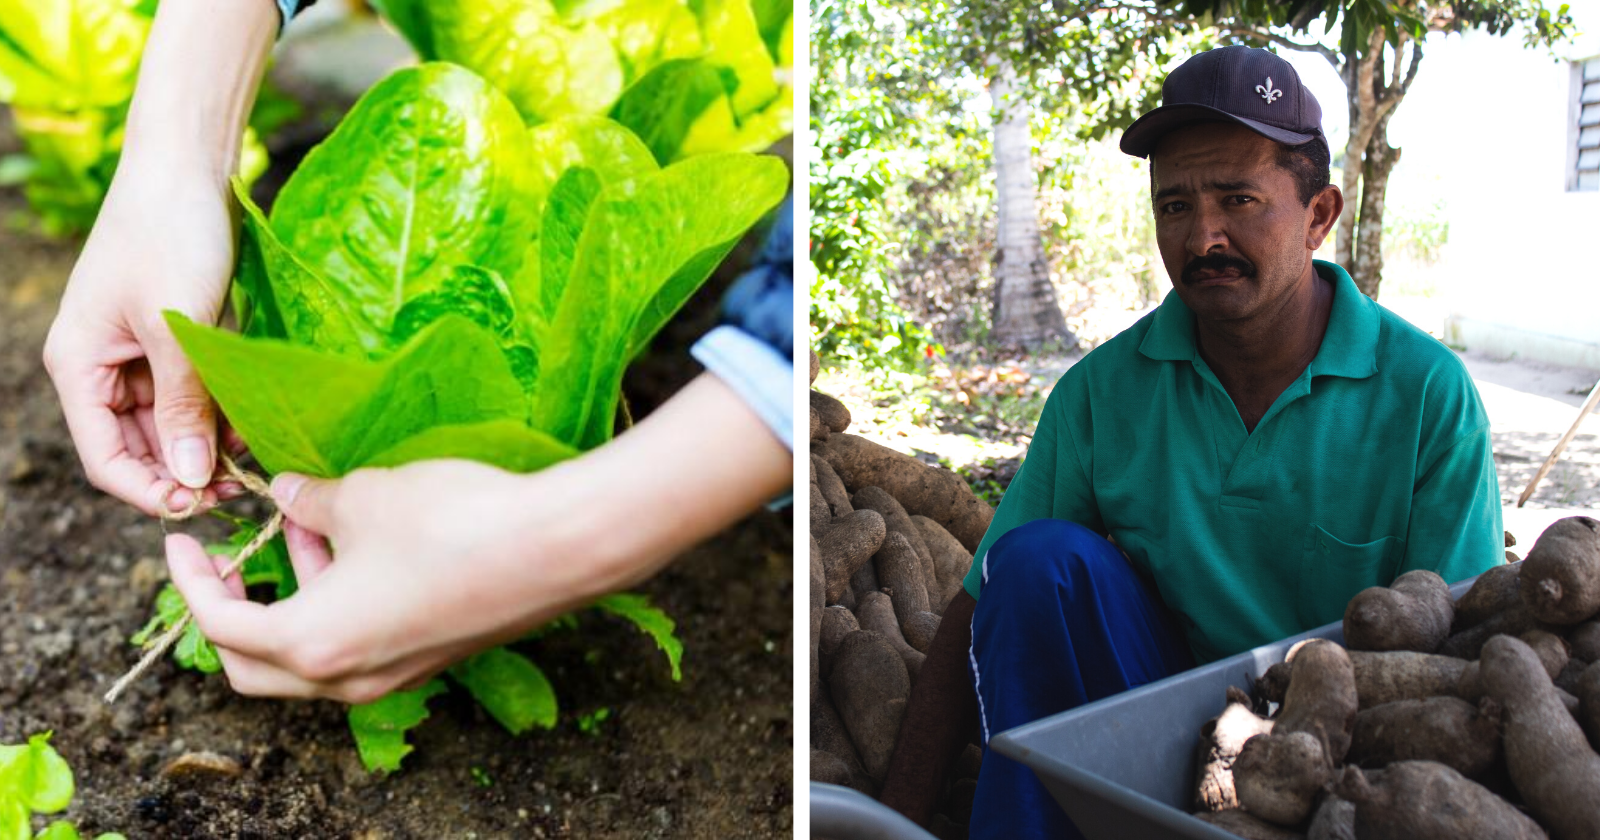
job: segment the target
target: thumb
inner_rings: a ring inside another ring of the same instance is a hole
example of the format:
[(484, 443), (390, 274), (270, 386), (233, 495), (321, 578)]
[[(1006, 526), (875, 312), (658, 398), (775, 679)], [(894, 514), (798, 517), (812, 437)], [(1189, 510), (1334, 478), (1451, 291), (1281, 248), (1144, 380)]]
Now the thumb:
[(143, 339), (154, 388), (154, 422), (166, 463), (176, 479), (185, 486), (197, 489), (208, 486), (214, 472), (217, 434), (216, 409), (198, 374), (163, 324), (161, 329)]
[(337, 479), (330, 480), (318, 479), (299, 474), (285, 472), (277, 475), (272, 482), (270, 491), (274, 501), (289, 520), (302, 528), (323, 536), (333, 536), (336, 529), (335, 505), (341, 482)]

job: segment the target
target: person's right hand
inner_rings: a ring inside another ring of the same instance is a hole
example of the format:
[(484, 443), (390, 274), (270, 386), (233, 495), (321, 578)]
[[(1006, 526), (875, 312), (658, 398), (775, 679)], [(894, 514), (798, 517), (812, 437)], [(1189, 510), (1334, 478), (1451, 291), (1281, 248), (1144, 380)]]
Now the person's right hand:
[(57, 390), (68, 426), (90, 483), (152, 515), (185, 509), (199, 492), (205, 505), (215, 503), (215, 490), (205, 490), (215, 470), (218, 427), (215, 405), (163, 319), (163, 310), (176, 310), (201, 324), (216, 324), (227, 291), (234, 262), (234, 231), (228, 185), (201, 172), (186, 174), (168, 161), (142, 161), (125, 157), (74, 270), (44, 346), (43, 360)]

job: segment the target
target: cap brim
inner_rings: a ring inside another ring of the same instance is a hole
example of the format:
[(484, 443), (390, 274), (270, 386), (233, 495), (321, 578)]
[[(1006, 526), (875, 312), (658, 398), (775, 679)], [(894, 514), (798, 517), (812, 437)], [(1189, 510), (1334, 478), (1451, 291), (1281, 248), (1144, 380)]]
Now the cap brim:
[(1234, 115), (1212, 107), (1198, 104), (1177, 104), (1159, 107), (1140, 117), (1123, 133), (1119, 146), (1124, 153), (1146, 159), (1166, 133), (1183, 125), (1196, 122), (1220, 121), (1237, 123), (1277, 142), (1292, 145), (1306, 143), (1320, 135), (1320, 128), (1309, 133), (1292, 131)]

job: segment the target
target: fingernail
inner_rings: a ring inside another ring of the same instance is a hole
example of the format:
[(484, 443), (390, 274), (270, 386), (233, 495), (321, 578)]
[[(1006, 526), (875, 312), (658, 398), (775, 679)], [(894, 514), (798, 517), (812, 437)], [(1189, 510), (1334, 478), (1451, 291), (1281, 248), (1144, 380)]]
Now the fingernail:
[(281, 473), (274, 478), (271, 484), (271, 493), (276, 503), (281, 507), (287, 507), (293, 504), (296, 497), (306, 482), (306, 476), (290, 473)]
[(209, 484), (213, 470), (211, 449), (205, 439), (197, 436), (192, 436), (178, 439), (173, 446), (173, 472), (178, 481), (189, 488), (198, 489), (203, 488)]

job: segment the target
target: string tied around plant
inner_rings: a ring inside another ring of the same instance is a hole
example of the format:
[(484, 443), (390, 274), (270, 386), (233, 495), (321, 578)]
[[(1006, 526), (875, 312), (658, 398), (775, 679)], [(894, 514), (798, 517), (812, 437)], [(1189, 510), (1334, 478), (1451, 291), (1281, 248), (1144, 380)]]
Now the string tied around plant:
[[(227, 478), (238, 483), (249, 493), (273, 504), (273, 513), (257, 534), (242, 547), (231, 561), (220, 571), (219, 576), (225, 580), (239, 570), (245, 562), (261, 550), (283, 530), (284, 515), (273, 502), (269, 483), (263, 477), (242, 469), (225, 453), (221, 453), (220, 461)], [(107, 704), (113, 703), (178, 642), (193, 620), (192, 614), (186, 609), (181, 618), (157, 638), (145, 646), (145, 653), (135, 665), (112, 685), (103, 698)], [(193, 493), (190, 503), (182, 510), (173, 511), (168, 504), (171, 496), (178, 488), (174, 486), (161, 501), (163, 522), (180, 522), (190, 519), (199, 513), (202, 502), (200, 493)]]

